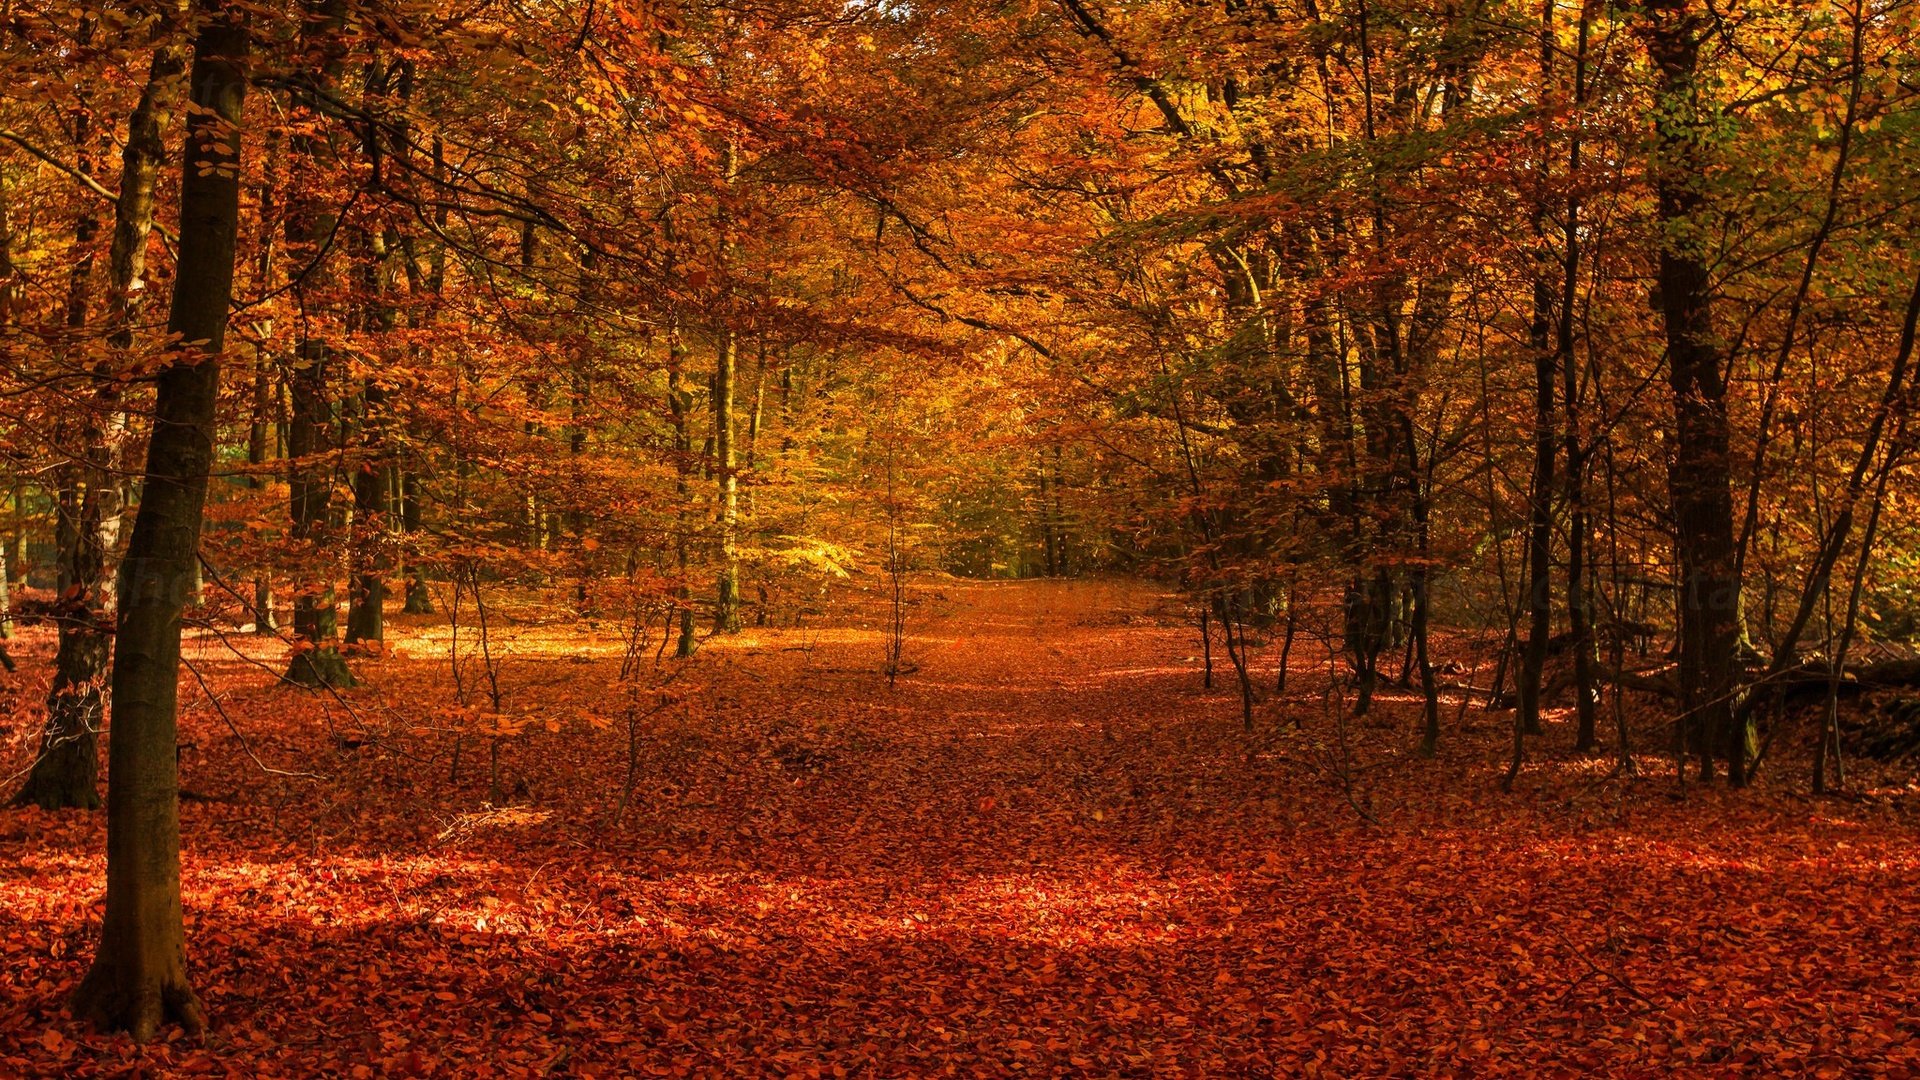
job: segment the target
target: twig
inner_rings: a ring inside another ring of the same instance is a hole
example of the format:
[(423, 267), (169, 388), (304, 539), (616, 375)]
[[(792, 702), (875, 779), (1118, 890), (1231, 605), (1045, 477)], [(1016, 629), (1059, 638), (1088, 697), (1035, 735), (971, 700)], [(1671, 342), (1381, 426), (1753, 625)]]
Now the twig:
[(200, 671), (190, 660), (183, 656), (181, 662), (193, 676), (214, 709), (241, 745), (244, 752), (264, 773), (284, 777), (323, 780), (329, 779), (319, 774), (277, 769), (267, 765), (256, 754)]

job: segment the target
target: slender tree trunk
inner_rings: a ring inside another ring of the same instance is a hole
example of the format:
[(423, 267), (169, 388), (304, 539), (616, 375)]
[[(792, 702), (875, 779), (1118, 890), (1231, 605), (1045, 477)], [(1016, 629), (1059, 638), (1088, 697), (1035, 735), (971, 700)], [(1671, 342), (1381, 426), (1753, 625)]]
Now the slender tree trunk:
[[(11, 178), (0, 172), (0, 328), (9, 328), (22, 294), (22, 288), (15, 261), (17, 239), (12, 205)], [(11, 639), (13, 630), (11, 617), (13, 576), (19, 566), (15, 553), (15, 534), (19, 525), (21, 483), (15, 477), (8, 490), (14, 527), (0, 535), (0, 644)], [(0, 669), (14, 671), (13, 658), (0, 646)]]
[[(309, 686), (350, 686), (354, 681), (338, 648), (338, 615), (330, 528), (340, 408), (332, 387), (330, 346), (302, 319), (303, 334), (290, 383), (288, 440), (291, 534), (312, 570), (296, 587), (293, 609), (295, 652), (286, 677), (295, 684)], [(307, 250), (302, 253), (311, 265), (296, 294), (305, 308), (312, 299), (325, 305), (331, 278), (328, 268), (339, 225), (332, 207), (309, 197), (295, 207), (288, 225)], [(305, 5), (308, 19), (303, 36), (319, 42), (322, 58), (312, 77), (320, 93), (330, 91), (337, 79), (340, 62), (338, 48), (329, 38), (340, 33), (347, 17), (345, 0), (309, 0)], [(295, 156), (308, 168), (321, 168), (322, 143), (310, 134), (294, 139)]]
[(385, 458), (385, 390), (370, 378), (362, 391), (361, 422), (364, 458), (356, 464), (353, 483), (355, 513), (353, 566), (345, 640), (349, 645), (384, 642), (384, 607), (387, 594), (385, 552), (391, 469)]
[[(1546, 248), (1546, 209), (1537, 202), (1532, 215), (1536, 246), (1529, 347), (1534, 361), (1534, 464), (1530, 490), (1526, 582), (1527, 635), (1517, 671), (1516, 762), (1524, 755), (1523, 738), (1541, 733), (1542, 683), (1551, 632), (1552, 505), (1555, 491), (1556, 435), (1555, 427), (1556, 367), (1560, 359), (1552, 337), (1554, 291), (1546, 271), (1550, 261)], [(1544, 3), (1538, 41), (1543, 99), (1551, 95), (1554, 52), (1554, 1)], [(1543, 190), (1548, 178), (1545, 138), (1541, 139), (1538, 179)]]
[[(756, 370), (747, 430), (745, 453), (745, 469), (751, 479), (758, 465), (758, 450), (764, 419), (765, 393), (768, 374), (768, 349), (764, 338), (758, 345)], [(766, 574), (763, 568), (756, 576), (755, 625), (764, 627), (770, 624), (772, 615)], [(745, 517), (751, 530), (757, 521), (756, 485), (749, 483), (742, 495)]]
[[(279, 365), (264, 344), (274, 339), (273, 321), (263, 319), (258, 329), (261, 346), (256, 350), (253, 369), (251, 411), (248, 433), (247, 458), (250, 469), (247, 485), (256, 492), (267, 488), (266, 463), (274, 457), (279, 439), (276, 420), (278, 415)], [(259, 239), (254, 268), (254, 289), (263, 291), (271, 285), (276, 253), (275, 232), (281, 226), (277, 219), (280, 141), (277, 137), (270, 137), (259, 198)], [(269, 636), (277, 635), (278, 623), (275, 617), (271, 567), (264, 569), (254, 578), (252, 604), (255, 634)]]
[(566, 528), (578, 547), (574, 604), (576, 612), (587, 614), (592, 606), (589, 585), (591, 556), (582, 542), (587, 525), (585, 457), (592, 385), (591, 354), (586, 332), (588, 312), (583, 310), (591, 301), (598, 281), (595, 276), (597, 261), (589, 248), (581, 257), (580, 303), (576, 305), (581, 340), (569, 353), (569, 416), (565, 433), (569, 465)]
[[(252, 409), (248, 437), (248, 463), (253, 470), (249, 477), (249, 486), (255, 490), (265, 489), (267, 481), (264, 472), (274, 441), (273, 430), (275, 372), (273, 362), (263, 353), (256, 354), (253, 377)], [(254, 580), (252, 602), (255, 634), (274, 635), (279, 626), (275, 616), (271, 572), (263, 570)]]
[[(389, 446), (390, 422), (386, 389), (376, 377), (367, 378), (362, 388), (360, 414), (361, 455), (354, 472), (353, 572), (350, 588), (345, 642), (363, 647), (384, 643), (384, 609), (386, 600), (393, 463)], [(398, 247), (398, 236), (371, 232), (366, 238), (363, 288), (372, 307), (367, 327), (382, 337), (392, 334), (399, 316), (391, 301), (395, 285), (393, 259)]]
[(13, 528), (5, 540), (11, 547), (8, 563), (11, 585), (15, 591), (26, 586), (30, 567), (26, 510), (28, 485), (17, 477), (12, 484), (12, 502), (14, 510)]
[[(1561, 371), (1566, 468), (1564, 491), (1569, 516), (1567, 590), (1577, 727), (1575, 751), (1588, 754), (1597, 747), (1597, 696), (1592, 622), (1586, 586), (1589, 524), (1584, 491), (1586, 455), (1580, 430), (1581, 394), (1575, 355), (1574, 310), (1577, 301), (1580, 260), (1580, 201), (1576, 195), (1566, 202), (1562, 241), (1562, 275), (1555, 340), (1556, 361)], [(1586, 99), (1587, 49), (1590, 27), (1589, 11), (1583, 4), (1578, 17), (1574, 63), (1574, 129), (1569, 138), (1568, 172), (1577, 184), (1582, 165), (1582, 142), (1579, 128)]]
[(1294, 567), (1289, 570), (1281, 651), (1276, 666), (1275, 691), (1277, 695), (1286, 693), (1291, 652), (1295, 641), (1297, 626), (1298, 568)]
[[(75, 415), (63, 415), (54, 425), (56, 443), (68, 457), (53, 469), (57, 602), (54, 613), (58, 636), (54, 676), (47, 701), (47, 716), (33, 768), (14, 802), (51, 808), (97, 809), (97, 743), (102, 704), (100, 684), (107, 656), (99, 595), (108, 556), (102, 545), (100, 510), (101, 484), (114, 482), (103, 458), (108, 450), (100, 415), (92, 408)], [(73, 221), (74, 260), (69, 270), (65, 317), (65, 359), (73, 360), (75, 346), (85, 336), (94, 290), (95, 246), (101, 222), (89, 201)], [(91, 118), (83, 107), (72, 131), (84, 172), (93, 172)], [(90, 38), (94, 26), (90, 20), (81, 29), (81, 40)]]
[(1059, 576), (1058, 540), (1053, 512), (1053, 501), (1049, 471), (1045, 450), (1041, 449), (1037, 456), (1038, 507), (1042, 536), (1045, 574), (1048, 578)]
[(1418, 447), (1411, 418), (1403, 414), (1404, 451), (1411, 471), (1411, 510), (1415, 534), (1415, 560), (1409, 571), (1413, 592), (1410, 627), (1415, 665), (1419, 676), (1423, 708), (1423, 729), (1420, 752), (1430, 757), (1437, 753), (1440, 731), (1439, 693), (1430, 651), (1430, 537), (1431, 469), (1418, 469)]
[(738, 489), (733, 427), (737, 345), (736, 334), (729, 328), (723, 331), (717, 354), (713, 398), (717, 492), (717, 517), (721, 566), (718, 570), (714, 622), (716, 633), (735, 633), (741, 628), (738, 552)]
[(168, 329), (182, 350), (155, 378), (154, 416), (141, 499), (120, 575), (118, 623), (112, 673), (113, 725), (109, 764), (106, 903), (100, 945), (75, 997), (75, 1010), (104, 1028), (129, 1030), (137, 1041), (147, 1041), (170, 1019), (196, 1032), (206, 1020), (186, 974), (180, 875), (176, 728), (181, 622), (196, 561), (212, 457), (220, 365), (231, 298), (239, 202), (240, 136), (249, 41), (241, 9), (229, 10), (223, 0), (206, 0), (193, 50), (176, 274)]
[(1527, 635), (1516, 675), (1517, 705), (1516, 738), (1541, 734), (1542, 682), (1551, 631), (1551, 515), (1556, 457), (1555, 406), (1556, 393), (1555, 372), (1556, 354), (1549, 341), (1551, 306), (1549, 285), (1540, 279), (1534, 285), (1534, 318), (1531, 341), (1534, 363), (1535, 402), (1533, 479), (1531, 483), (1526, 574)]
[[(189, 53), (184, 41), (165, 40), (179, 29), (169, 22), (158, 28), (162, 41), (153, 54), (146, 83), (129, 119), (128, 137), (123, 149), (109, 260), (109, 359), (95, 371), (92, 406), (80, 417), (75, 460), (62, 470), (59, 568), (62, 590), (57, 647), (40, 756), (16, 800), (48, 808), (97, 808), (97, 738), (103, 714), (110, 651), (113, 563), (123, 519), (124, 489), (120, 465), (127, 426), (115, 360), (128, 354), (143, 293), (146, 248), (152, 224), (158, 173), (166, 153), (165, 132), (177, 107)], [(68, 319), (76, 334), (84, 328), (91, 256), (87, 253), (75, 266), (76, 287)], [(88, 222), (81, 227), (88, 241), (97, 226)]]
[[(410, 468), (403, 468), (399, 478), (402, 530), (412, 537), (418, 535), (422, 527), (421, 504), (421, 481), (418, 473)], [(403, 610), (406, 614), (432, 614), (434, 609), (426, 581), (424, 567), (414, 558), (409, 560), (404, 570), (405, 582), (405, 596)]]
[(294, 655), (286, 678), (297, 685), (349, 687), (354, 681), (338, 648), (338, 611), (329, 538), (334, 478), (331, 457), (337, 432), (337, 406), (328, 383), (327, 345), (311, 338), (302, 343), (299, 360), (291, 379), (291, 403), (288, 430), (292, 538), (301, 545), (302, 557), (316, 566), (298, 587), (293, 602)]
[(689, 429), (690, 393), (684, 389), (682, 367), (684, 355), (677, 330), (670, 330), (667, 385), (668, 406), (672, 423), (678, 504), (675, 538), (675, 552), (679, 581), (676, 591), (678, 604), (679, 623), (675, 655), (682, 658), (693, 656), (697, 643), (690, 579), (691, 517), (690, 509), (691, 491), (692, 443)]
[[(419, 460), (410, 460), (401, 464), (398, 485), (402, 529), (409, 537), (404, 547), (403, 575), (405, 579), (404, 613), (416, 615), (433, 614), (434, 608), (419, 550), (423, 523), (423, 484)], [(415, 326), (429, 325), (436, 318), (444, 289), (447, 260), (446, 244), (436, 242), (432, 247), (422, 284), (429, 304), (424, 313), (412, 316)], [(435, 135), (432, 142), (430, 171), (436, 183), (443, 179), (446, 171), (442, 136)], [(435, 236), (446, 236), (450, 210), (443, 205), (436, 209), (433, 218)], [(417, 264), (409, 257), (405, 264), (411, 268)], [(418, 314), (420, 306), (416, 303), (412, 310)], [(406, 240), (410, 253), (412, 240)]]

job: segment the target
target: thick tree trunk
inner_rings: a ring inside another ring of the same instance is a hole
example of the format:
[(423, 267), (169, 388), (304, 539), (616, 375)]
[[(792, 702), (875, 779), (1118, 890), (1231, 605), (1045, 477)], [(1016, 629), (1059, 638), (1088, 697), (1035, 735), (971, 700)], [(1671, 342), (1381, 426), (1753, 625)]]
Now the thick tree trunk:
[(1727, 759), (1730, 783), (1744, 784), (1753, 743), (1751, 720), (1735, 721), (1732, 697), (1736, 666), (1738, 593), (1731, 491), (1731, 468), (1723, 348), (1714, 330), (1708, 252), (1701, 249), (1702, 216), (1707, 207), (1704, 182), (1712, 117), (1704, 115), (1696, 80), (1703, 13), (1692, 10), (1690, 0), (1657, 0), (1647, 5), (1647, 48), (1656, 70), (1660, 102), (1656, 111), (1654, 176), (1661, 233), (1656, 299), (1665, 329), (1676, 435), (1669, 466), (1669, 491), (1680, 577), (1678, 604), (1681, 722), (1690, 748), (1699, 755), (1703, 777), (1711, 777), (1715, 757)]
[(148, 1041), (170, 1019), (198, 1031), (205, 1015), (187, 979), (180, 883), (176, 726), (181, 620), (193, 579), (213, 451), (219, 372), (231, 295), (239, 200), (239, 140), (248, 47), (246, 23), (221, 0), (207, 0), (194, 45), (176, 276), (168, 328), (183, 350), (155, 379), (154, 419), (140, 503), (120, 574), (119, 614), (112, 675), (113, 723), (109, 768), (106, 904), (99, 949), (75, 997), (75, 1010), (105, 1028), (129, 1030), (137, 1041)]

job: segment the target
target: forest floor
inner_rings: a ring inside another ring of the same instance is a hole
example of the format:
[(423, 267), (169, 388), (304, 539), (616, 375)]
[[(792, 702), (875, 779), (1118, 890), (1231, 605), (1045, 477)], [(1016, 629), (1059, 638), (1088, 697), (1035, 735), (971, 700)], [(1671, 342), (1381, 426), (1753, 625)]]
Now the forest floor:
[[(637, 680), (622, 682), (618, 626), (581, 627), (506, 604), (491, 614), (500, 714), (477, 658), (461, 675), (475, 708), (457, 709), (445, 618), (394, 619), (388, 656), (357, 662), (367, 685), (335, 697), (275, 685), (285, 648), (267, 639), (199, 635), (189, 642), (181, 753), (190, 965), (214, 1029), (145, 1048), (88, 1032), (62, 1012), (98, 934), (104, 818), (0, 809), (0, 1075), (467, 1076), (1920, 1075), (1920, 789), (1811, 801), (1798, 777), (1743, 793), (1676, 786), (1667, 758), (1645, 757), (1641, 777), (1610, 776), (1611, 757), (1574, 757), (1565, 720), (1555, 722), (1513, 794), (1500, 792), (1509, 718), (1449, 704), (1440, 757), (1413, 755), (1414, 700), (1392, 693), (1373, 716), (1343, 720), (1325, 695), (1325, 646), (1302, 640), (1289, 695), (1262, 704), (1249, 736), (1224, 661), (1215, 690), (1202, 689), (1197, 637), (1175, 600), (1141, 584), (934, 582), (913, 590), (905, 678), (887, 686), (878, 600), (855, 592), (797, 628), (747, 630), (681, 665), (645, 650)], [(17, 643), (4, 776), (27, 761), (49, 643), (35, 630)]]

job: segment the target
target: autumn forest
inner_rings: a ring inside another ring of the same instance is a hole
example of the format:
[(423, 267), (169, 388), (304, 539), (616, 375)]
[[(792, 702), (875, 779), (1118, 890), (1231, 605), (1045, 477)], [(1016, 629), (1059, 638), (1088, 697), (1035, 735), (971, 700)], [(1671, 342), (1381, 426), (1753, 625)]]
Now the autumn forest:
[(1722, 0), (0, 0), (0, 1076), (1913, 1076), (1920, 1068), (1920, 9), (1912, 0)]

